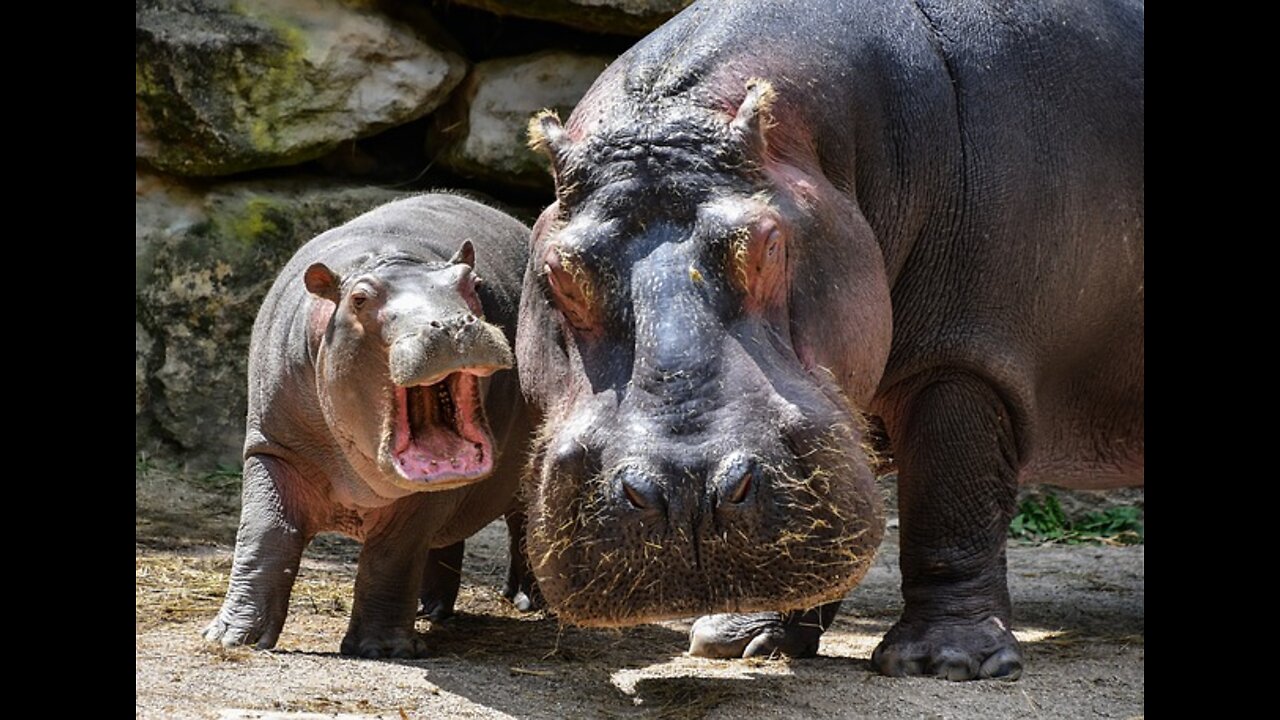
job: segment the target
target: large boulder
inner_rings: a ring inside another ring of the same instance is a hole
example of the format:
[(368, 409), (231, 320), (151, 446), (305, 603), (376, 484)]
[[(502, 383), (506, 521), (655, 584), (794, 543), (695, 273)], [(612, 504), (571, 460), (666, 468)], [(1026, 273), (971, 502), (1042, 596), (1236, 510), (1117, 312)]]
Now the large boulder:
[(163, 171), (192, 176), (222, 175), (258, 168), (293, 164), (319, 157), (348, 139), (364, 137), (423, 116), (440, 105), (465, 75), (467, 65), (459, 54), (438, 46), (448, 45), (423, 11), (405, 13), (414, 23), (402, 22), (378, 11), (376, 3), (334, 0), (137, 0), (135, 44), (135, 157)]
[(434, 131), (429, 142), (439, 163), (461, 176), (508, 187), (551, 190), (552, 182), (543, 157), (528, 147), (526, 133), (528, 122), (535, 113), (545, 108), (556, 109), (564, 119), (610, 61), (610, 57), (579, 55), (558, 50), (518, 57), (497, 59), (478, 63), (449, 104), (433, 117)]
[(637, 36), (647, 34), (692, 2), (692, 0), (452, 0), (457, 3), (482, 9), (497, 14), (554, 22), (584, 30)]
[(261, 300), (280, 269), (302, 243), (330, 227), (336, 226), (375, 206), (406, 194), (388, 190), (307, 184), (302, 181), (277, 181), (223, 185), (201, 190), (163, 177), (140, 175), (135, 178), (136, 289), (135, 293), (136, 413), (136, 450), (162, 445), (202, 464), (238, 461), (243, 441), (248, 341)]

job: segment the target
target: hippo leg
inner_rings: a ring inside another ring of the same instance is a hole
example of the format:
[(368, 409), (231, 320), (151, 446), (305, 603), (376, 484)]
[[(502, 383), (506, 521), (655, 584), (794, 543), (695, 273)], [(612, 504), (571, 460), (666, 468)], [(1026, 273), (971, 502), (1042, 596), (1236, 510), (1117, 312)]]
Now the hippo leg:
[(465, 541), (460, 541), (448, 547), (433, 549), (428, 554), (420, 594), (420, 604), (418, 615), (437, 623), (452, 617), (461, 582), (461, 570), (464, 557)]
[(419, 592), (422, 587), (430, 537), (419, 529), (430, 526), (419, 519), (422, 513), (429, 510), (430, 504), (419, 498), (410, 498), (403, 502), (416, 502), (417, 507), (397, 509), (366, 540), (359, 557), (351, 619), (340, 649), (341, 654), (372, 658), (390, 657), (405, 658), (422, 657), (426, 651), (426, 644), (414, 627)]
[(699, 618), (690, 630), (690, 654), (695, 656), (721, 658), (787, 655), (793, 657), (816, 657), (822, 633), (830, 626), (838, 611), (840, 602), (832, 602), (811, 610), (785, 613), (769, 612), (742, 614), (716, 614)]
[(510, 561), (508, 577), (503, 592), (504, 597), (511, 601), (517, 609), (523, 612), (531, 612), (543, 608), (545, 604), (528, 561), (525, 545), (525, 514), (519, 511), (512, 511), (506, 514), (509, 537), (509, 547)]
[(899, 470), (899, 496), (904, 612), (871, 656), (874, 667), (888, 676), (927, 675), (957, 680), (980, 678), (1016, 679), (1022, 672), (1022, 651), (1010, 629), (1011, 607), (1006, 580), (1006, 532), (1015, 507), (1018, 468), (1016, 443), (1009, 410), (988, 384), (970, 375), (957, 375), (933, 382), (904, 401), (891, 429)]
[(228, 591), (219, 614), (203, 631), (205, 639), (227, 646), (252, 645), (264, 650), (275, 645), (284, 624), (292, 588), (307, 539), (306, 533), (297, 524), (282, 501), (280, 488), (290, 484), (292, 469), (284, 461), (268, 456), (251, 456), (246, 461), (243, 472), (242, 511)]

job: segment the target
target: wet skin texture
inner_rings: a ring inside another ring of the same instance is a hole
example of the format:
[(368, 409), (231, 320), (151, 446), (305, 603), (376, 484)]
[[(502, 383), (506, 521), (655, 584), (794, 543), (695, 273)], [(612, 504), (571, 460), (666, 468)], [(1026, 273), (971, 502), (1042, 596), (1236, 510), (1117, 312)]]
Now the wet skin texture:
[(1019, 481), (1097, 488), (1144, 482), (1144, 17), (1141, 3), (719, 2), (695, 4), (611, 64), (564, 124), (549, 114), (531, 122), (531, 142), (551, 158), (558, 196), (535, 226), (521, 304), (517, 349), (522, 386), (544, 415), (528, 477), (530, 560), (549, 604), (569, 621), (609, 626), (698, 613), (719, 613), (695, 624), (690, 649), (702, 655), (813, 654), (841, 596), (863, 576), (884, 524), (863, 443), (862, 412), (881, 416), (899, 468), (904, 613), (873, 654), (873, 665), (885, 674), (1016, 678), (1023, 669), (1005, 579), (1005, 535)]
[(457, 594), (463, 539), (513, 508), (531, 422), (511, 366), (518, 287), (526, 260), (527, 228), (504, 214), (464, 198), (426, 194), (385, 205), (306, 243), (285, 267), (265, 299), (254, 328), (249, 361), (249, 399), (241, 520), (228, 592), (222, 610), (204, 632), (208, 641), (271, 648), (280, 636), (303, 549), (317, 532), (337, 531), (362, 540), (351, 621), (340, 651), (369, 657), (421, 655), (425, 648), (413, 625), (419, 602), (433, 619), (448, 617)]

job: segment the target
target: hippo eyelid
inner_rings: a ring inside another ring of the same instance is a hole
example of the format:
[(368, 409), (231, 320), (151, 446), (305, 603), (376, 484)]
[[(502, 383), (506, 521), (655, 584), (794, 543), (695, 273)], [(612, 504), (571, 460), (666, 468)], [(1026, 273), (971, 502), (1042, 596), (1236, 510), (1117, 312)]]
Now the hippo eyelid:
[(367, 280), (362, 278), (355, 283), (348, 295), (352, 307), (356, 310), (361, 310), (367, 303), (367, 301), (379, 298), (380, 294), (376, 286)]
[(576, 251), (559, 246), (553, 246), (548, 249), (541, 271), (543, 277), (564, 311), (579, 316), (577, 320), (583, 320), (598, 299), (598, 283), (595, 273)]

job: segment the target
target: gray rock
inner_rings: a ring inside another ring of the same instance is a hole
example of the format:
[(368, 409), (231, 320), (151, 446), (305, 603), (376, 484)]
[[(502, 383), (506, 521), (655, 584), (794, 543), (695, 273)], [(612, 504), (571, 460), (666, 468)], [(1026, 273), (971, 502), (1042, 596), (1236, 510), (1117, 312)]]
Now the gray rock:
[(452, 0), (457, 3), (482, 9), (497, 14), (554, 22), (589, 31), (634, 35), (638, 36), (648, 33), (692, 2), (692, 0)]
[(529, 119), (540, 110), (552, 107), (565, 119), (588, 88), (612, 58), (553, 51), (512, 58), (505, 58), (478, 63), (447, 107), (441, 110), (433, 120), (436, 130), (429, 144), (438, 149), (437, 161), (459, 174), (513, 187), (551, 189), (552, 181), (543, 157), (528, 148), (526, 132)]
[(333, 187), (290, 181), (225, 184), (201, 191), (155, 175), (136, 178), (136, 273), (135, 318), (137, 451), (163, 446), (201, 464), (238, 461), (244, 434), (247, 348), (252, 325), (262, 299), (278, 271), (302, 243), (325, 230), (405, 193), (373, 188)]
[(422, 116), (439, 106), (466, 73), (466, 62), (456, 53), (427, 44), (439, 34), (425, 14), (417, 13), (413, 27), (380, 13), (372, 2), (329, 0), (137, 0), (135, 18), (135, 156), (164, 171), (191, 176), (223, 175), (256, 168), (294, 164), (321, 156), (345, 140), (363, 137)]

